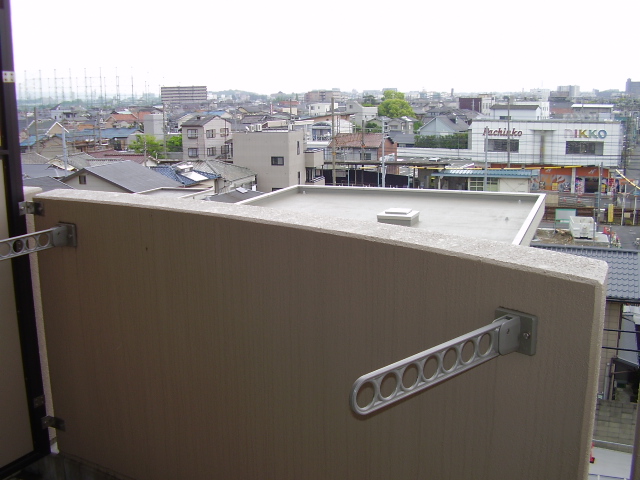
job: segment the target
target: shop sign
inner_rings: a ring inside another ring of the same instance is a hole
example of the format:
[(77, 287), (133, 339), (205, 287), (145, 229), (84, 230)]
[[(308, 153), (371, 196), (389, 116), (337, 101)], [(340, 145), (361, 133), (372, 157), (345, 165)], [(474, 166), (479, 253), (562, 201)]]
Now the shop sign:
[(519, 130), (512, 129), (511, 132), (507, 129), (501, 129), (503, 128), (495, 129), (490, 129), (486, 126), (483, 133), (483, 136), (500, 136), (509, 137), (507, 136), (515, 137), (519, 137), (523, 135), (523, 131)]
[(607, 130), (598, 130), (578, 129), (574, 130), (568, 129), (564, 129), (564, 138), (594, 138), (605, 139), (607, 136)]

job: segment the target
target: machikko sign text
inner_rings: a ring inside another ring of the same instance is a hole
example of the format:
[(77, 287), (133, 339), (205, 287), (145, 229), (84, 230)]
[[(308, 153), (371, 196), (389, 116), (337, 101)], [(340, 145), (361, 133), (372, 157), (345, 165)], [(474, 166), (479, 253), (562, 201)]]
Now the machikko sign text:
[(523, 132), (520, 130), (515, 130), (515, 128), (510, 131), (507, 129), (498, 128), (500, 129), (490, 129), (486, 126), (483, 133), (483, 136), (494, 136), (515, 137), (519, 137), (523, 135)]

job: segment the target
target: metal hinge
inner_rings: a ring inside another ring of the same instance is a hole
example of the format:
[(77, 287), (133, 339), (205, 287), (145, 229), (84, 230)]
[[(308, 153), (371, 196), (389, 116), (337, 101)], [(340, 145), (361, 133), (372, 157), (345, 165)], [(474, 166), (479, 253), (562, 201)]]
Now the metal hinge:
[(0, 260), (4, 260), (23, 255), (59, 246), (71, 246), (75, 247), (77, 245), (76, 228), (74, 224), (69, 224), (61, 223), (50, 229), (3, 240), (0, 240)]
[(53, 428), (57, 430), (65, 431), (66, 428), (64, 420), (57, 417), (51, 416), (46, 416), (41, 419), (41, 424), (43, 429), (49, 428)]
[(22, 216), (29, 214), (37, 215), (40, 216), (44, 215), (44, 207), (42, 202), (36, 202), (24, 201), (18, 203), (19, 210), (19, 214)]
[[(496, 310), (496, 318), (491, 324), (362, 376), (356, 380), (351, 390), (350, 403), (352, 410), (357, 414), (366, 415), (414, 394), (432, 387), (452, 377), (499, 356), (515, 352), (533, 356), (536, 351), (538, 317), (501, 308)], [(386, 386), (383, 393), (383, 380)]]

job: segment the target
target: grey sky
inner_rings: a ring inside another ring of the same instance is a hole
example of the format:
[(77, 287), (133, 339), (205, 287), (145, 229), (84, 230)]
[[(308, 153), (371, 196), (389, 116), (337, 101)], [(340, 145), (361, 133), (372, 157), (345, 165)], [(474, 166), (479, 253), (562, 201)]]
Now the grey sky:
[[(613, 22), (602, 17), (603, 5), (590, 1), (579, 3), (543, 0), (533, 3), (498, 0), (488, 1), (431, 2), (411, 0), (397, 4), (327, 0), (321, 3), (285, 0), (279, 3), (256, 1), (179, 2), (138, 0), (94, 2), (83, 0), (11, 0), (16, 74), (22, 89), (38, 89), (40, 76), (45, 90), (58, 78), (56, 88), (83, 92), (89, 83), (94, 90), (98, 89), (101, 68), (104, 89), (114, 93), (117, 81), (121, 94), (145, 92), (158, 93), (160, 85), (206, 85), (210, 90), (239, 89), (260, 93), (291, 92), (336, 88), (346, 91), (395, 87), (402, 91), (423, 90), (467, 92), (518, 91), (540, 88), (554, 89), (559, 85), (580, 85), (582, 91), (614, 89), (624, 90), (627, 77), (640, 82), (640, 63), (633, 57), (631, 29), (618, 29)], [(624, 3), (639, 12), (636, 3), (626, 0), (617, 6), (624, 10)]]

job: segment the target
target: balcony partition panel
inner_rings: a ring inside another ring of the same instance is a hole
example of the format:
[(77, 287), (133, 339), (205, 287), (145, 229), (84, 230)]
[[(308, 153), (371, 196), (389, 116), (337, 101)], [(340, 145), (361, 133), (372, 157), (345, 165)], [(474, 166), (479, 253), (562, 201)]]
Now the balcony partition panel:
[[(596, 395), (596, 382), (602, 327), (606, 264), (584, 258), (501, 243), (428, 233), (406, 227), (324, 218), (259, 207), (161, 199), (115, 193), (54, 191), (38, 196), (46, 214), (36, 219), (39, 231), (63, 221), (77, 225), (77, 247), (62, 247), (38, 253), (54, 407), (67, 429), (57, 433), (61, 453), (134, 479), (422, 479), (513, 479), (586, 478)], [(420, 393), (365, 417), (351, 411), (349, 392), (358, 377), (490, 323), (498, 306), (532, 314), (539, 318), (537, 352), (532, 356), (515, 353), (495, 359)], [(322, 252), (311, 265), (308, 252)]]

